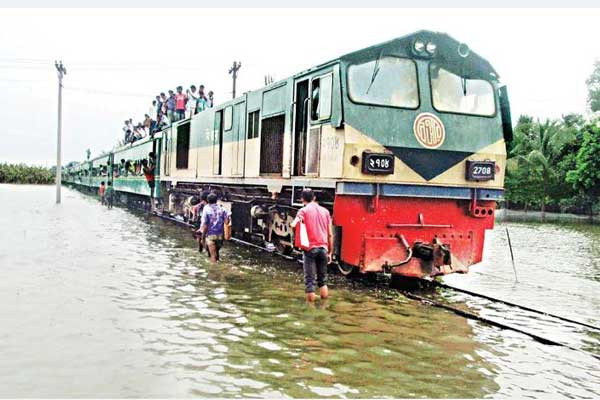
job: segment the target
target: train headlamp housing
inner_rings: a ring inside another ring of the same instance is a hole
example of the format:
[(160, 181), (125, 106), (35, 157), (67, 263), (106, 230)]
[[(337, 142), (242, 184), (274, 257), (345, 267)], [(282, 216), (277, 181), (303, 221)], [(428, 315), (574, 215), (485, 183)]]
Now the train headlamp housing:
[(415, 39), (412, 45), (412, 52), (415, 56), (427, 58), (433, 57), (435, 55), (437, 48), (437, 44), (432, 41), (427, 41), (423, 39)]
[(426, 51), (429, 55), (434, 55), (437, 49), (437, 45), (433, 42), (428, 42), (425, 47)]
[(424, 51), (425, 51), (426, 45), (422, 40), (417, 39), (413, 44), (413, 51), (418, 55), (423, 55)]

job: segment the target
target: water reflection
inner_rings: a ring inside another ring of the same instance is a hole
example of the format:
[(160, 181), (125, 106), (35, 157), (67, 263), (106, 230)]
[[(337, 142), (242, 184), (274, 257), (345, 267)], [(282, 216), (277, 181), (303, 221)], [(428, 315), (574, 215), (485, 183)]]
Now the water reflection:
[[(67, 190), (60, 208), (51, 204), (52, 188), (0, 186), (0, 232), (4, 240), (0, 246), (0, 261), (6, 279), (0, 280), (0, 304), (7, 305), (0, 308), (0, 396), (212, 396), (367, 397), (471, 397), (552, 394), (588, 396), (597, 389), (597, 365), (572, 351), (540, 345), (518, 334), (501, 331), (428, 306), (374, 290), (352, 287), (339, 278), (332, 281), (333, 296), (325, 306), (310, 307), (304, 304), (302, 278), (297, 264), (237, 246), (226, 247), (221, 265), (210, 265), (203, 254), (198, 254), (190, 234), (172, 224), (121, 209), (105, 210), (94, 199)], [(470, 303), (466, 298), (447, 298), (475, 310), (484, 310), (480, 303)]]

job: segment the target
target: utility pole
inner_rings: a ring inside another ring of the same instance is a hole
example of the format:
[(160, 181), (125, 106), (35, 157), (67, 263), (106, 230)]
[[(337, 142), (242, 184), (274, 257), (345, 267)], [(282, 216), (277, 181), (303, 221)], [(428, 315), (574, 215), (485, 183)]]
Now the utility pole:
[(61, 60), (60, 62), (55, 61), (55, 66), (57, 71), (58, 77), (58, 116), (57, 139), (57, 152), (56, 175), (56, 203), (59, 204), (61, 203), (61, 179), (62, 175), (61, 158), (61, 139), (62, 117), (62, 80), (64, 76), (67, 72)]
[(236, 85), (237, 73), (238, 71), (241, 67), (241, 62), (238, 62), (234, 61), (232, 66), (229, 70), (229, 74), (232, 74), (233, 82), (233, 90), (232, 95), (234, 99), (236, 96)]

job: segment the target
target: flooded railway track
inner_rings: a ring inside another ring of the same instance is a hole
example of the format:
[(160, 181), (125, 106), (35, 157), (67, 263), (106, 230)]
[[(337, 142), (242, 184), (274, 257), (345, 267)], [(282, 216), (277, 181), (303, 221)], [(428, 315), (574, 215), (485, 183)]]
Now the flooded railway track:
[[(484, 323), (501, 329), (510, 330), (527, 336), (540, 343), (547, 345), (564, 347), (600, 360), (600, 355), (578, 347), (547, 337), (510, 323), (504, 322), (453, 306), (449, 304), (435, 299), (431, 296), (423, 296), (412, 292), (404, 291), (400, 291), (405, 297), (419, 301), (424, 304), (443, 309), (466, 318)], [(600, 332), (600, 328), (595, 326), (548, 313), (543, 311), (508, 302), (485, 295), (457, 288), (436, 282), (434, 285), (444, 289), (455, 290), (473, 297), (483, 298), (487, 300), (507, 306), (521, 309), (533, 314), (539, 314), (556, 320), (558, 325), (563, 322), (567, 322), (573, 325), (595, 330)]]
[[(475, 298), (483, 299), (509, 308), (518, 309), (531, 314), (531, 319), (535, 320), (536, 316), (543, 316), (564, 328), (567, 324), (573, 327), (572, 332), (583, 328), (595, 331), (600, 333), (600, 327), (547, 312), (487, 295), (449, 285), (435, 280), (431, 281), (421, 281), (425, 286), (431, 288), (425, 294), (400, 288), (395, 291), (409, 299), (418, 301), (422, 304), (446, 310), (462, 317), (504, 330), (508, 330), (522, 334), (544, 345), (563, 347), (594, 358), (600, 361), (600, 354), (595, 353), (543, 335), (521, 327), (514, 323), (504, 322), (494, 318), (487, 317), (477, 313), (457, 307), (446, 301), (442, 301), (437, 298), (440, 294), (431, 289), (438, 288), (448, 291), (454, 291)], [(253, 243), (236, 238), (231, 238), (233, 242), (277, 255), (291, 261), (299, 261), (297, 257), (282, 254)], [(164, 220), (170, 221), (187, 228), (193, 227), (186, 222), (168, 215), (152, 213), (156, 216)], [(133, 207), (129, 207), (139, 211), (148, 212), (147, 208)], [(357, 280), (340, 271), (344, 275), (351, 281)], [(600, 349), (600, 338), (597, 345)], [(360, 277), (358, 280), (364, 282)], [(386, 278), (386, 283), (390, 282)]]

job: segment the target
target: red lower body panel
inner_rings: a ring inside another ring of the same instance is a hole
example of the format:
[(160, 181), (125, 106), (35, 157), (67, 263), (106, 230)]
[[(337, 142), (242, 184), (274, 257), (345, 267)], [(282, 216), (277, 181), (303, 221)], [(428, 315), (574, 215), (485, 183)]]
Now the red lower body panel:
[[(493, 228), (495, 201), (482, 201), (476, 204), (470, 200), (440, 199), (408, 197), (382, 197), (351, 195), (336, 195), (333, 219), (335, 225), (341, 227), (341, 259), (344, 263), (358, 267), (361, 272), (377, 272), (386, 271), (401, 275), (419, 278), (457, 272), (467, 272), (469, 266), (480, 262), (482, 258), (485, 230)], [(431, 258), (422, 255), (431, 249)]]

